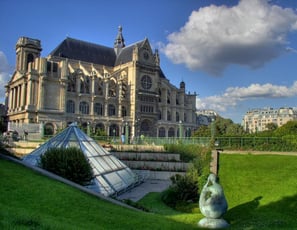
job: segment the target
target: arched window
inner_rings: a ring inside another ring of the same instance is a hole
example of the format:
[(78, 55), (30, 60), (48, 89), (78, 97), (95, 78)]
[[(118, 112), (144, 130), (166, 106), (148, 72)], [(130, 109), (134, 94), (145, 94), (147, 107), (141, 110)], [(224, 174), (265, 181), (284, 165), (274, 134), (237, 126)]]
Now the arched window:
[(174, 137), (175, 135), (175, 133), (174, 128), (170, 127), (172, 128), (169, 128), (168, 133), (168, 137)]
[(148, 132), (150, 129), (151, 122), (148, 121), (150, 120), (144, 120), (141, 124), (141, 131), (144, 132)]
[(167, 92), (167, 104), (168, 104), (172, 103), (170, 101), (171, 95), (169, 89)]
[(103, 115), (103, 107), (101, 103), (95, 103), (94, 106), (94, 114), (99, 115)]
[(116, 94), (116, 84), (114, 80), (110, 80), (109, 83), (108, 88), (109, 86), (108, 92), (108, 96), (110, 97), (114, 97), (118, 96)]
[(160, 88), (159, 89), (159, 102), (161, 102), (162, 92)]
[(180, 113), (176, 112), (176, 122), (179, 122), (180, 119), (179, 114)]
[(80, 101), (79, 110), (81, 114), (89, 114), (89, 104), (87, 102), (83, 101), (81, 103)]
[(34, 58), (33, 54), (29, 53), (27, 56), (27, 63), (33, 62), (34, 60)]
[(122, 98), (126, 98), (127, 96), (127, 86), (124, 82), (122, 85)]
[(95, 80), (95, 95), (103, 95), (103, 82), (101, 78), (99, 78)]
[(167, 121), (171, 121), (171, 115), (170, 111), (167, 111)]
[(69, 113), (75, 113), (75, 104), (73, 100), (68, 100), (66, 104), (66, 112)]
[(27, 62), (26, 65), (28, 69), (28, 64), (34, 61), (34, 57), (32, 53), (29, 53), (27, 56)]
[(128, 116), (127, 115), (127, 110), (125, 106), (122, 106), (122, 117)]
[(161, 137), (165, 137), (166, 136), (166, 132), (164, 127), (160, 127), (159, 129), (159, 133), (158, 136)]
[(161, 120), (162, 118), (162, 114), (160, 110), (158, 110), (158, 119)]
[(76, 75), (74, 74), (70, 74), (68, 77), (68, 82), (67, 91), (70, 92), (76, 92)]
[(89, 94), (90, 92), (90, 80), (89, 76), (85, 76), (83, 74), (80, 78), (80, 93), (82, 93)]
[(109, 136), (114, 136), (112, 137), (119, 136), (119, 129), (117, 125), (116, 124), (112, 124), (109, 128)]
[(54, 133), (54, 125), (51, 123), (46, 123), (44, 126), (44, 135), (53, 135)]
[(108, 116), (115, 116), (116, 114), (115, 106), (111, 104), (109, 104), (108, 107)]

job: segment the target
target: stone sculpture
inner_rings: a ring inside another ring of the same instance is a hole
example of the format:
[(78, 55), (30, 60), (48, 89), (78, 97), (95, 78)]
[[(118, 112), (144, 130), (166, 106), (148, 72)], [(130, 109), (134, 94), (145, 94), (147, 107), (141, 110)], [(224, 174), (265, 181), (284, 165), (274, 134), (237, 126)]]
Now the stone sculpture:
[(214, 174), (210, 174), (208, 178), (207, 182), (204, 186), (200, 195), (199, 203), (199, 207), (201, 212), (205, 217), (198, 222), (198, 226), (205, 228), (213, 228), (211, 229), (220, 228), (225, 228), (229, 226), (229, 225), (225, 220), (221, 218), (223, 214), (228, 210), (228, 206), (223, 190), (222, 186), (217, 182), (217, 176)]

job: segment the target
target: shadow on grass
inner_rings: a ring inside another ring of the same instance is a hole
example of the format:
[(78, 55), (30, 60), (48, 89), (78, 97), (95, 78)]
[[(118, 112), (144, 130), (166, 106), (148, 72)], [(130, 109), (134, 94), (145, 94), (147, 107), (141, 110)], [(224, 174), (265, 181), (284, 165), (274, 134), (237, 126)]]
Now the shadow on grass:
[(297, 193), (296, 195), (285, 197), (279, 201), (273, 202), (263, 206), (260, 206), (260, 200), (263, 198), (260, 196), (251, 201), (237, 206), (231, 209), (224, 215), (224, 219), (228, 221), (231, 225), (231, 229), (289, 229), (295, 228), (297, 225)]

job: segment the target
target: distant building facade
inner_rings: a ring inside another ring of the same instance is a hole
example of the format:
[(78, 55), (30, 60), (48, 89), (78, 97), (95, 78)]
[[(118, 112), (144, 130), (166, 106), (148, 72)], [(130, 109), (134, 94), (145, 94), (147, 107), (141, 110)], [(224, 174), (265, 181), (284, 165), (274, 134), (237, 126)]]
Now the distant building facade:
[(6, 87), (9, 122), (19, 124), (38, 123), (44, 125), (45, 134), (54, 134), (58, 129), (65, 128), (69, 123), (77, 122), (83, 126), (88, 126), (92, 131), (103, 130), (110, 136), (119, 136), (127, 132), (131, 138), (142, 135), (157, 137), (175, 137), (180, 135), (181, 123), (183, 130), (183, 135), (196, 128), (196, 93), (186, 93), (185, 83), (181, 82), (179, 88), (172, 85), (161, 70), (158, 50), (152, 51), (149, 41), (146, 39), (127, 46), (125, 44), (120, 26), (112, 48), (71, 38), (67, 38), (63, 41), (45, 58), (40, 56), (42, 48), (40, 40), (24, 37), (19, 38), (16, 45), (16, 70)]
[(248, 111), (245, 115), (242, 122), (245, 131), (247, 131), (251, 133), (255, 133), (259, 131), (263, 131), (267, 130), (267, 124), (272, 123), (276, 124), (279, 127), (285, 124), (289, 121), (297, 119), (297, 112), (296, 108), (280, 108), (276, 109), (272, 108), (265, 108), (261, 109), (253, 109)]
[(196, 113), (197, 119), (197, 123), (198, 127), (202, 126), (205, 125), (203, 126), (207, 126), (214, 120), (215, 120), (218, 115), (214, 110), (207, 110), (203, 109), (205, 110), (197, 110)]

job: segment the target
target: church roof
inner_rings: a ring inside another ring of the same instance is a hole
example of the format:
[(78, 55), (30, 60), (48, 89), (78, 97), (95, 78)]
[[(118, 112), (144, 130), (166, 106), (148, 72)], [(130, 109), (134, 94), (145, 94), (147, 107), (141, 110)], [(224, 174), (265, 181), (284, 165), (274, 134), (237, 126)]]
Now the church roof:
[(52, 138), (23, 158), (23, 161), (33, 165), (37, 166), (41, 155), (42, 155), (50, 148), (58, 148), (77, 147), (82, 150), (85, 156), (88, 160), (93, 170), (93, 173), (95, 177), (93, 183), (89, 188), (107, 196), (120, 192), (138, 183), (138, 177), (122, 162), (112, 154), (99, 145), (96, 141), (89, 137), (74, 124), (73, 124)]
[[(112, 67), (127, 63), (133, 61), (133, 50), (135, 47), (140, 48), (148, 41), (147, 38), (140, 41), (134, 43), (128, 46), (125, 46), (124, 39), (122, 35), (122, 29), (123, 28), (119, 27), (119, 31), (114, 44), (114, 48), (104, 46), (89, 42), (67, 37), (67, 38), (58, 45), (49, 55), (53, 57), (55, 56), (86, 62)], [(161, 78), (166, 78), (166, 77), (160, 68), (159, 73)]]
[(57, 56), (87, 62), (104, 65), (107, 66), (114, 66), (116, 58), (116, 55), (113, 48), (111, 48), (104, 46), (84, 41), (71, 38), (68, 37), (53, 50), (50, 54), (50, 56)]

